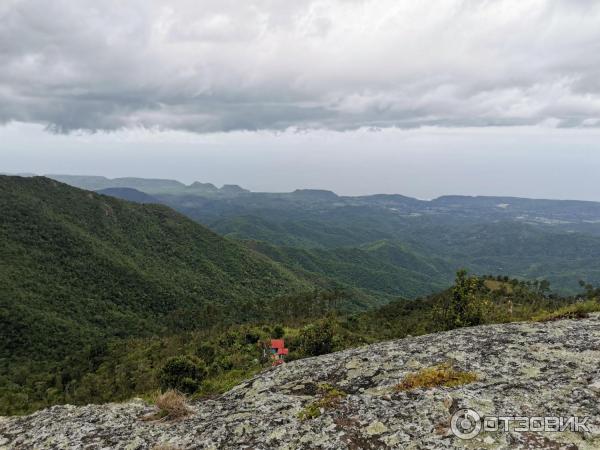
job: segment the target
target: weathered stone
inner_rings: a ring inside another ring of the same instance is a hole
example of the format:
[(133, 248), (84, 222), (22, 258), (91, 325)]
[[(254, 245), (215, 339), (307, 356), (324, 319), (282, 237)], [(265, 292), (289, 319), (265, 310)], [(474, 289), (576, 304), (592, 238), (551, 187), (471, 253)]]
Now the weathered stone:
[[(161, 443), (184, 449), (372, 449), (533, 448), (600, 449), (600, 316), (596, 314), (582, 320), (565, 320), (546, 323), (518, 323), (469, 328), (387, 342), (294, 362), (267, 370), (218, 398), (192, 403), (192, 415), (176, 421), (145, 421), (141, 418), (156, 410), (139, 399), (121, 404), (52, 407), (25, 417), (0, 418), (0, 449), (125, 449), (148, 450)], [(589, 433), (556, 433), (504, 431), (483, 433), (471, 440), (457, 439), (450, 430), (451, 415), (463, 408), (472, 408), (482, 415), (521, 416), (588, 416)], [(475, 372), (479, 377), (476, 382), (456, 387), (397, 392), (393, 387), (409, 373), (450, 360), (459, 369)], [(299, 420), (299, 414), (306, 406), (320, 398), (318, 384), (327, 383), (347, 393), (315, 419)]]
[(384, 433), (388, 431), (388, 429), (382, 422), (376, 421), (375, 421), (366, 428), (366, 433), (369, 435), (378, 435)]

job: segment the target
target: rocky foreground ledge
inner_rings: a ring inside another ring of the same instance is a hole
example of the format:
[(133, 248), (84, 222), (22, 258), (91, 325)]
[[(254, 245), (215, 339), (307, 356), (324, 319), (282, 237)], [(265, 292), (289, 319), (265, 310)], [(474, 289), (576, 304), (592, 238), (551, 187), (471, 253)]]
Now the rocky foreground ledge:
[[(154, 411), (154, 407), (137, 400), (121, 404), (91, 405), (83, 407), (57, 406), (24, 417), (0, 418), (0, 449), (151, 449), (155, 448), (184, 449), (295, 449), (304, 448), (337, 449), (505, 448), (600, 449), (600, 315), (594, 314), (588, 318), (541, 323), (521, 323), (476, 327), (382, 343), (291, 363), (269, 370), (243, 383), (219, 398), (193, 404), (191, 415), (175, 421), (143, 421), (142, 417)], [(529, 416), (588, 417), (584, 430), (558, 432), (516, 431), (515, 427), (523, 424), (511, 422), (510, 431), (482, 431), (470, 440), (459, 439), (450, 430), (451, 416), (463, 408), (471, 408), (481, 416)], [(450, 360), (459, 369), (476, 373), (479, 380), (462, 386), (398, 391), (394, 388), (407, 374)], [(318, 417), (300, 419), (299, 415), (318, 400), (324, 383), (346, 394), (321, 411)]]

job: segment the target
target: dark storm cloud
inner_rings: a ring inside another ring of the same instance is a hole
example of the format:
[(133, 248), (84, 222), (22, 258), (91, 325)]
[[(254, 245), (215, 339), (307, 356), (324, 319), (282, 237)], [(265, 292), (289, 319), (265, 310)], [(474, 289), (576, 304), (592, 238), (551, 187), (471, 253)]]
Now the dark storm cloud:
[(594, 1), (522, 1), (518, 0), (413, 2), (408, 0), (266, 1), (132, 1), (4, 0), (0, 7), (0, 122), (16, 121), (41, 123), (58, 132), (77, 130), (112, 130), (139, 126), (200, 132), (300, 128), (352, 129), (365, 126), (382, 127), (526, 125), (545, 123), (571, 127), (600, 126), (600, 4)]

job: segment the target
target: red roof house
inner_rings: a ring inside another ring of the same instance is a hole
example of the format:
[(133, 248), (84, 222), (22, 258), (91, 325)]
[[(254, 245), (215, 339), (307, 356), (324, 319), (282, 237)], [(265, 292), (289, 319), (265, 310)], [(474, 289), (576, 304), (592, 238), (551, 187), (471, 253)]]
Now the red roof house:
[(273, 367), (281, 364), (284, 362), (283, 357), (288, 354), (289, 350), (285, 348), (285, 344), (283, 339), (271, 339), (271, 348), (273, 363)]
[(285, 347), (284, 340), (282, 339), (271, 339), (271, 348), (276, 349), (282, 349)]

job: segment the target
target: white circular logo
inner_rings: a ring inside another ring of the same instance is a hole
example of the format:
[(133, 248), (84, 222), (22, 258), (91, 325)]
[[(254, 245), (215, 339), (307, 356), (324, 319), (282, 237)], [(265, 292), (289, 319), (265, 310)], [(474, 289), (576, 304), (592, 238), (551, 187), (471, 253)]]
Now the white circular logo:
[(454, 413), (451, 419), (451, 429), (453, 434), (459, 438), (467, 440), (476, 437), (481, 431), (482, 427), (480, 415), (476, 411), (469, 409), (461, 409)]

